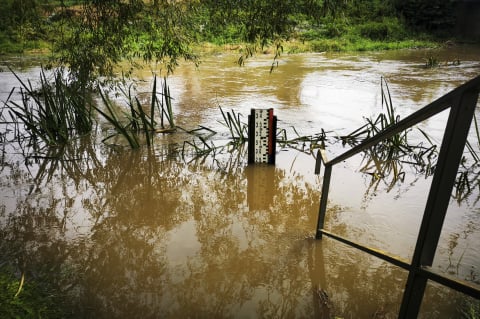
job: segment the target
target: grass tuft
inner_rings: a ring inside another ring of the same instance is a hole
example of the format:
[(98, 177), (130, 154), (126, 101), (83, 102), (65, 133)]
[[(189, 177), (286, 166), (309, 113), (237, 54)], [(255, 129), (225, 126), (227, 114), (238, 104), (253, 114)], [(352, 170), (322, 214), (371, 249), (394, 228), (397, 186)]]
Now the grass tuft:
[(40, 139), (47, 145), (60, 145), (65, 143), (76, 136), (85, 134), (90, 132), (93, 124), (92, 115), (92, 107), (84, 93), (82, 94), (80, 88), (74, 83), (70, 83), (61, 69), (58, 69), (53, 72), (53, 82), (49, 81), (44, 70), (41, 70), (39, 87), (35, 88), (30, 80), (24, 82), (11, 68), (10, 70), (20, 83), (20, 90), (21, 101), (13, 101), (15, 87), (11, 92), (5, 104), (11, 119), (17, 126), (22, 124), (23, 128), (18, 130), (18, 134), (26, 135), (36, 142)]

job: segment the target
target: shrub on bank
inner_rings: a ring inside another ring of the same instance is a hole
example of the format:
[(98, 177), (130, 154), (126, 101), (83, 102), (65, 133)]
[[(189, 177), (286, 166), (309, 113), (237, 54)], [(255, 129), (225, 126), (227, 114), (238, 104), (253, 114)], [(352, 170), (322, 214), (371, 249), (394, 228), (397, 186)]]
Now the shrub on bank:
[(385, 18), (381, 21), (370, 21), (360, 24), (357, 28), (360, 35), (365, 38), (372, 40), (383, 40), (381, 41), (390, 40), (404, 40), (407, 36), (407, 32), (403, 24), (400, 23), (398, 19), (394, 18)]

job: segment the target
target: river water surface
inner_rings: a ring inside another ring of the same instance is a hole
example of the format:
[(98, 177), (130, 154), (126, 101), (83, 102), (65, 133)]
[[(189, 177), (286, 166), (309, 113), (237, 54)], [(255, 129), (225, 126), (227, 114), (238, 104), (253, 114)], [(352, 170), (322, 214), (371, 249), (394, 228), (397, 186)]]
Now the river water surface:
[[(247, 165), (245, 149), (199, 158), (181, 155), (181, 142), (193, 138), (181, 132), (157, 136), (153, 147), (133, 151), (125, 148), (112, 147), (100, 142), (105, 124), (100, 120), (99, 135), (80, 139), (55, 152), (63, 153), (61, 159), (31, 157), (26, 161), (20, 148), (6, 139), (11, 132), (2, 127), (2, 163), (0, 175), (0, 265), (8, 261), (26, 272), (26, 282), (44, 276), (72, 303), (72, 318), (290, 318), (396, 318), (407, 276), (406, 271), (327, 238), (316, 242), (314, 238), (322, 178), (314, 173), (315, 159), (307, 151), (277, 145), (276, 166)], [(243, 67), (235, 65), (235, 55), (206, 56), (198, 69), (191, 65), (181, 65), (169, 79), (177, 124), (187, 130), (203, 125), (217, 132), (211, 139), (215, 143), (225, 143), (230, 137), (218, 107), (241, 114), (245, 122), (251, 108), (274, 108), (279, 127), (291, 137), (316, 134), (324, 129), (332, 139), (351, 132), (382, 111), (380, 85), (381, 76), (387, 79), (396, 111), (403, 118), (480, 73), (480, 48), (455, 47), (450, 49), (396, 51), (376, 53), (283, 55), (275, 71), (270, 74), (271, 56), (256, 56)], [(373, 184), (370, 175), (360, 172), (362, 157), (355, 157), (334, 168), (326, 228), (361, 243), (409, 260), (412, 256), (431, 179), (415, 173), (415, 168), (405, 164), (406, 179), (391, 186), (387, 179)], [(461, 201), (452, 199), (434, 264), (435, 269), (480, 285), (480, 209), (478, 189)], [(470, 306), (466, 296), (430, 283), (422, 304), (421, 318), (456, 318)], [(418, 125), (440, 144), (447, 115), (443, 113)], [(13, 59), (2, 63), (12, 65), (22, 78), (38, 78), (39, 65)], [(2, 65), (0, 80), (0, 100), (5, 101), (12, 87), (19, 84)], [(146, 68), (135, 73), (140, 80), (139, 91), (150, 91), (152, 72)], [(424, 69), (425, 59), (434, 54), (442, 64), (439, 68)], [(333, 157), (348, 148), (338, 145), (327, 148), (328, 156)], [(412, 132), (412, 139), (422, 139), (416, 128)], [(458, 59), (461, 64), (444, 63)]]

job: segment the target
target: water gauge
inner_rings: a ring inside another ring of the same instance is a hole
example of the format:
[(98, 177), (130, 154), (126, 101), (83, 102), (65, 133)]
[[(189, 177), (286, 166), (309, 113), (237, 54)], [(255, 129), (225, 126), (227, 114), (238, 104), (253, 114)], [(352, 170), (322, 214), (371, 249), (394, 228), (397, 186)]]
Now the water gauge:
[(273, 108), (268, 109), (251, 109), (251, 114), (249, 115), (248, 136), (249, 140), (248, 151), (248, 164), (255, 163), (275, 164), (275, 156), (276, 134), (277, 118), (273, 114)]

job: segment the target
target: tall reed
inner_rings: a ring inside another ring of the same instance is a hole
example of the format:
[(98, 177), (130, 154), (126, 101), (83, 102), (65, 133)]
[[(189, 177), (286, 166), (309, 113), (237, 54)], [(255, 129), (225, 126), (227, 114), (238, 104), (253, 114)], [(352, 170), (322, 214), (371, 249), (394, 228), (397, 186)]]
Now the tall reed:
[[(171, 129), (175, 129), (175, 124), (173, 111), (172, 104), (172, 99), (169, 86), (168, 85), (165, 77), (162, 86), (162, 97), (159, 102), (158, 98), (156, 94), (154, 98), (152, 95), (152, 104), (154, 100), (159, 107), (161, 115), (161, 128), (165, 130), (164, 123), (164, 115), (169, 124)], [(153, 84), (156, 86), (156, 76)], [(153, 112), (152, 115), (153, 118)]]
[[(152, 145), (154, 135), (157, 133), (169, 133), (174, 132), (176, 128), (174, 118), (172, 103), (172, 99), (169, 87), (165, 77), (162, 86), (162, 93), (157, 93), (157, 77), (154, 76), (152, 89), (148, 105), (149, 109), (145, 109), (138, 96), (134, 93), (135, 89), (133, 84), (123, 86), (117, 86), (126, 101), (126, 110), (120, 115), (115, 111), (118, 107), (100, 87), (99, 89), (104, 108), (97, 106), (93, 106), (114, 128), (117, 132), (108, 136), (103, 140), (105, 141), (117, 135), (123, 136), (132, 148), (136, 148), (140, 147), (140, 142), (137, 134), (143, 134), (148, 147)], [(158, 110), (160, 121), (160, 126), (155, 119), (156, 117), (155, 111)], [(168, 126), (164, 123), (168, 121)], [(158, 95), (162, 96), (159, 99)]]
[(64, 143), (75, 136), (85, 134), (90, 132), (93, 124), (92, 115), (92, 109), (90, 101), (84, 94), (81, 94), (80, 89), (74, 82), (69, 83), (62, 69), (56, 69), (53, 73), (53, 82), (50, 83), (43, 68), (40, 73), (40, 83), (39, 88), (35, 88), (32, 84), (30, 80), (24, 81), (12, 70), (10, 69), (20, 84), (20, 91), (21, 101), (16, 101), (12, 99), (15, 88), (13, 88), (5, 104), (12, 120), (18, 124), (22, 124), (25, 129), (24, 133), (34, 138), (39, 138), (48, 145), (56, 145)]
[(224, 122), (219, 122), (229, 128), (230, 136), (234, 143), (242, 144), (246, 142), (248, 138), (248, 125), (241, 122), (241, 113), (235, 113), (234, 109), (230, 112), (224, 112), (222, 108), (219, 106)]
[(140, 144), (136, 135), (132, 131), (128, 129), (128, 126), (124, 124), (115, 111), (115, 107), (113, 103), (109, 97), (100, 89), (100, 94), (104, 105), (106, 110), (102, 110), (98, 105), (93, 107), (111, 124), (112, 124), (117, 133), (112, 134), (103, 139), (104, 142), (113, 137), (119, 134), (125, 138), (129, 144), (131, 148), (139, 148)]
[[(388, 184), (390, 189), (398, 181), (402, 181), (405, 176), (402, 163), (408, 163), (419, 167), (419, 171), (423, 171), (429, 174), (433, 172), (433, 166), (432, 161), (436, 160), (437, 150), (436, 145), (432, 144), (431, 140), (424, 131), (420, 131), (426, 138), (430, 145), (424, 147), (423, 143), (411, 144), (408, 139), (408, 134), (411, 130), (407, 129), (377, 144), (364, 153), (364, 161), (360, 171), (368, 174), (372, 176), (372, 182), (389, 177), (390, 175), (391, 179)], [(354, 145), (363, 140), (371, 137), (394, 125), (400, 120), (400, 116), (396, 112), (392, 99), (389, 87), (386, 80), (383, 76), (381, 79), (381, 105), (384, 112), (380, 113), (375, 119), (366, 118), (366, 124), (346, 136), (341, 137), (342, 143)]]

